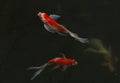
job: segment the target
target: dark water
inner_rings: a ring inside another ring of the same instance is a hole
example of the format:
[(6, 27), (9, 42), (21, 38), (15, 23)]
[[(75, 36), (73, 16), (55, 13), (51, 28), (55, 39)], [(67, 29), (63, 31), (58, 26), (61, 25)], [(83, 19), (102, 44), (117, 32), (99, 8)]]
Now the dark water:
[[(98, 38), (102, 40), (105, 44), (107, 46), (111, 45), (113, 55), (119, 59), (120, 58), (119, 43), (120, 39), (119, 35), (120, 31), (119, 27), (120, 27), (119, 18), (120, 20), (119, 9), (119, 3), (115, 0), (114, 1), (110, 0), (1, 0), (0, 3), (0, 65), (1, 77), (2, 83), (120, 83), (120, 77), (119, 75), (120, 71), (120, 63), (118, 60), (117, 67), (117, 76), (113, 75), (107, 68), (98, 65), (101, 60), (93, 54), (88, 55), (84, 56), (84, 51), (87, 47), (87, 45), (84, 45), (77, 41), (69, 37), (61, 36), (57, 34), (52, 34), (44, 29), (43, 24), (38, 18), (37, 14), (39, 11), (48, 13), (49, 14), (57, 14), (62, 17), (57, 21), (62, 24), (72, 31), (83, 37), (94, 38)], [(31, 66), (36, 66), (44, 64), (48, 60), (55, 57), (62, 56), (60, 55), (61, 51), (65, 53), (67, 57), (76, 59), (78, 61), (78, 65), (70, 68), (66, 71), (63, 72), (59, 69), (51, 72), (50, 69), (43, 71), (35, 80), (31, 81), (30, 79), (35, 71), (26, 71), (25, 69)]]

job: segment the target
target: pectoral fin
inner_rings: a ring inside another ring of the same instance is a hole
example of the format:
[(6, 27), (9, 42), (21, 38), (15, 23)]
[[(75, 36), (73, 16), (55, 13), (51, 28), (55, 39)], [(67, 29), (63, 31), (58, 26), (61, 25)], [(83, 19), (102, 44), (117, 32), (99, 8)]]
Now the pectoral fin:
[(57, 66), (53, 67), (52, 70), (54, 70), (60, 67), (58, 64)]
[(63, 66), (62, 71), (65, 71), (68, 67), (67, 66)]
[(45, 24), (44, 25), (45, 29), (50, 32), (55, 33), (55, 31), (49, 26)]

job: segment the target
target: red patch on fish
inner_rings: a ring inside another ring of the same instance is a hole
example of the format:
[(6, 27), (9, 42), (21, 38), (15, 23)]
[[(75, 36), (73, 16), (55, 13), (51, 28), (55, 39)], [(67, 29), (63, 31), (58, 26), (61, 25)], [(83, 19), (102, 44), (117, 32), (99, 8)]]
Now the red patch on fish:
[(77, 61), (73, 60), (74, 59), (62, 58), (56, 58), (54, 59), (53, 59), (49, 61), (48, 62), (48, 63), (53, 64), (64, 66), (68, 66), (77, 64)]

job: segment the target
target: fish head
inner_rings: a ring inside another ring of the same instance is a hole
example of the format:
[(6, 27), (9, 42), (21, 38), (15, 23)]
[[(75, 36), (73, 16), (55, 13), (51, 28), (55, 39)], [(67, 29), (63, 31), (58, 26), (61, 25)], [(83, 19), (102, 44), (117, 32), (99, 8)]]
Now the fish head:
[(76, 60), (75, 63), (76, 66), (78, 64)]
[(73, 66), (78, 64), (76, 60), (72, 59), (74, 60), (72, 60)]
[(44, 20), (44, 17), (45, 13), (39, 12), (38, 15), (39, 19)]

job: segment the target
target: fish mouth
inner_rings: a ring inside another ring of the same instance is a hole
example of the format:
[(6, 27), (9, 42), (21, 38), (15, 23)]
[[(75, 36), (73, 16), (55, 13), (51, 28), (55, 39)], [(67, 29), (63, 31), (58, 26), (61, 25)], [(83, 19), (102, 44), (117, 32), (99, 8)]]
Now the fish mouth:
[(36, 15), (40, 16), (42, 13), (43, 12), (40, 12)]

